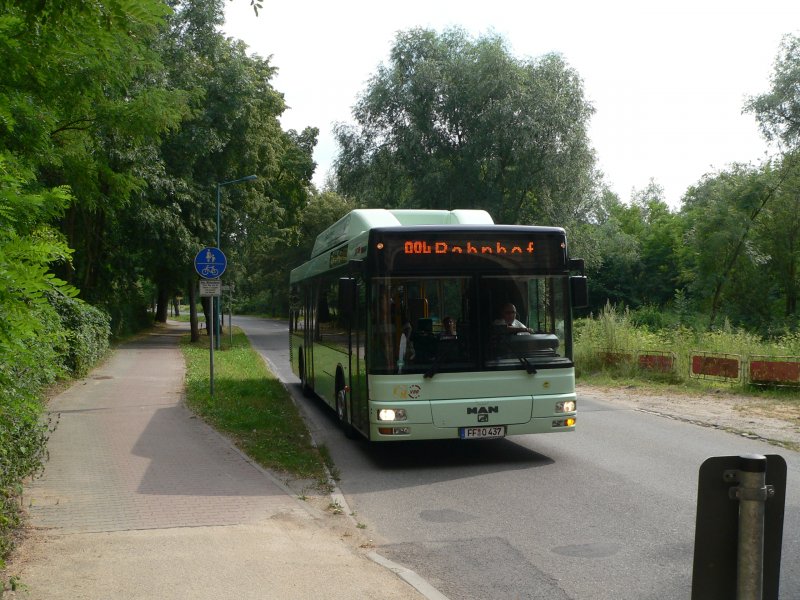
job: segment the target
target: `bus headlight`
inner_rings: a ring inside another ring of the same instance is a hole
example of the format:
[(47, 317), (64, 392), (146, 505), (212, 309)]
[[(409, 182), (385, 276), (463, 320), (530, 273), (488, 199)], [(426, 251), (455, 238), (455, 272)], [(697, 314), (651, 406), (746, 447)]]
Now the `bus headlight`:
[(379, 409), (377, 416), (379, 421), (405, 421), (407, 417), (405, 409)]
[(572, 400), (568, 400), (570, 401), (565, 401), (557, 402), (555, 406), (555, 412), (558, 413), (574, 412), (576, 409), (576, 401)]

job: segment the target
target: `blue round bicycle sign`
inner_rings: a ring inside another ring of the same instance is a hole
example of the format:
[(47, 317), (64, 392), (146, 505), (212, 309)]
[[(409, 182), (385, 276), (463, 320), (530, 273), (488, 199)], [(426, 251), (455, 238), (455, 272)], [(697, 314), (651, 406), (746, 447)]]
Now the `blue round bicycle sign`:
[(208, 279), (214, 279), (220, 277), (225, 271), (227, 264), (227, 260), (224, 254), (220, 249), (213, 247), (205, 247), (196, 256), (194, 262), (196, 272), (203, 278)]

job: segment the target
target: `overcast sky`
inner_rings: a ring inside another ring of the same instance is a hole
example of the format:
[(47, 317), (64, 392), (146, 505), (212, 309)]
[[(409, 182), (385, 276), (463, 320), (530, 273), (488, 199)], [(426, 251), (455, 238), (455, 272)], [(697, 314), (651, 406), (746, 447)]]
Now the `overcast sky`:
[(800, 0), (673, 0), (667, 1), (569, 0), (543, 3), (535, 1), (409, 0), (387, 3), (376, 0), (349, 0), (300, 2), (265, 0), (257, 18), (247, 0), (230, 0), (227, 4), (225, 34), (245, 41), (251, 52), (267, 58), (280, 70), (272, 85), (285, 96), (289, 108), (281, 119), (285, 129), (319, 128), (319, 142), (313, 157), (318, 165), (314, 180), (321, 187), (338, 150), (331, 131), (336, 122), (352, 122), (351, 108), (380, 63), (386, 63), (396, 32), (418, 26), (441, 30), (460, 25), (475, 37), (490, 31), (502, 35), (516, 58), (530, 58), (557, 51), (582, 76), (586, 96), (596, 110), (590, 124), (590, 137), (607, 184), (627, 202), (633, 188), (643, 189), (651, 178), (664, 187), (667, 201), (676, 208), (684, 192), (706, 173), (723, 168), (733, 162), (760, 162), (768, 151), (751, 114), (741, 114), (746, 97), (767, 92), (782, 35), (800, 33)]

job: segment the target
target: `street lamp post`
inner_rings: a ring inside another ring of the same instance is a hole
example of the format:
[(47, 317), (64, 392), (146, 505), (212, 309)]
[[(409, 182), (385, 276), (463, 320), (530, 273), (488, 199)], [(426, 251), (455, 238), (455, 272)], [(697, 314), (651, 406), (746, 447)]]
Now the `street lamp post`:
[[(221, 231), (220, 226), (220, 203), (221, 189), (223, 186), (235, 184), (247, 181), (251, 181), (257, 179), (257, 175), (248, 175), (248, 176), (230, 181), (218, 182), (216, 186), (216, 248), (220, 248)], [(214, 322), (214, 328), (217, 350), (221, 346), (220, 342), (221, 336), (219, 317), (221, 310), (221, 297), (215, 304), (213, 296), (211, 299), (212, 305), (212, 315)]]

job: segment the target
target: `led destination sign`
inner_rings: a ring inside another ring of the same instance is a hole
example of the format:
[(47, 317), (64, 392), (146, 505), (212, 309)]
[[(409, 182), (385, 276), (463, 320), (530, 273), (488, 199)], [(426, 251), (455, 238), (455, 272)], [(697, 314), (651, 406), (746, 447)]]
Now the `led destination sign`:
[(441, 241), (407, 240), (403, 244), (404, 254), (513, 254), (533, 254), (535, 246), (533, 241), (522, 242), (516, 241), (512, 242), (502, 241), (485, 241), (477, 242), (467, 241), (459, 243)]
[(387, 231), (375, 232), (370, 244), (369, 261), (376, 273), (388, 273), (398, 270), (405, 272), (422, 269), (426, 271), (448, 269), (478, 269), (487, 272), (505, 272), (509, 269), (564, 270), (567, 262), (566, 242), (563, 231), (554, 228), (550, 230), (524, 231), (485, 231), (455, 232)]

